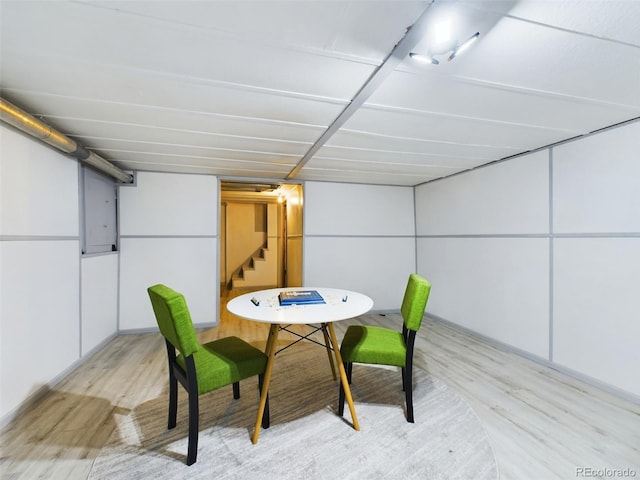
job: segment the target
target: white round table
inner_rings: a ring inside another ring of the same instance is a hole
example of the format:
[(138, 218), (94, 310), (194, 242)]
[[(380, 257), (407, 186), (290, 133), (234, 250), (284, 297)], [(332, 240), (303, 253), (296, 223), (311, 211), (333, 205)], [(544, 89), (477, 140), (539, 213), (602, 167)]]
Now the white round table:
[[(332, 346), (342, 383), (355, 430), (359, 430), (359, 425), (339, 349), (339, 345), (333, 326), (333, 322), (352, 318), (367, 312), (374, 306), (372, 299), (361, 293), (341, 289), (314, 287), (286, 287), (252, 292), (237, 297), (227, 302), (227, 309), (231, 313), (244, 319), (271, 324), (265, 352), (268, 357), (261, 394), (260, 403), (252, 443), (257, 443), (266, 402), (276, 350), (278, 334), (283, 325), (302, 324), (320, 324), (325, 337), (326, 346), (331, 360), (329, 340)], [(284, 291), (310, 291), (318, 291), (325, 303), (313, 304), (300, 304), (285, 306), (280, 305), (279, 294)]]

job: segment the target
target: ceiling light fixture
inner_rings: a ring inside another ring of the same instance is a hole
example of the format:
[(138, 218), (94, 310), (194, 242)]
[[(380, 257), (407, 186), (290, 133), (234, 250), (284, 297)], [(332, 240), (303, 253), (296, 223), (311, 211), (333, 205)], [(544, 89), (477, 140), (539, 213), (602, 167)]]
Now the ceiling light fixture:
[(432, 64), (439, 64), (440, 62), (432, 56), (411, 52), (409, 55), (411, 58), (421, 63)]
[(456, 47), (448, 58), (448, 61), (450, 61), (458, 55), (469, 48), (471, 44), (475, 42), (478, 38), (481, 32), (477, 32), (471, 36), (463, 42), (463, 43)]
[[(451, 47), (444, 51), (441, 50), (436, 52), (439, 55), (451, 52), (448, 58), (448, 62), (459, 56), (463, 51), (467, 50), (478, 38), (481, 32), (476, 32), (460, 44), (456, 43), (455, 46)], [(427, 54), (422, 54), (414, 52), (409, 53), (410, 58), (421, 63), (438, 65), (440, 62), (431, 51), (431, 48)]]

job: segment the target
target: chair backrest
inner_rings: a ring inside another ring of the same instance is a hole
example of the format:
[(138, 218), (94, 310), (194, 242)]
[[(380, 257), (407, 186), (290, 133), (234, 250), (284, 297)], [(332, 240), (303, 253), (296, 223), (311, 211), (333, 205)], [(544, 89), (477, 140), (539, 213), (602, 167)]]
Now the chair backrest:
[(162, 284), (158, 284), (148, 288), (148, 292), (160, 331), (165, 338), (178, 350), (186, 357), (197, 351), (199, 344), (187, 305), (183, 295)]
[(406, 328), (410, 330), (416, 331), (420, 328), (423, 318), (426, 306), (430, 293), (431, 285), (426, 279), (419, 275), (411, 273), (409, 277), (402, 304), (401, 308), (401, 312)]

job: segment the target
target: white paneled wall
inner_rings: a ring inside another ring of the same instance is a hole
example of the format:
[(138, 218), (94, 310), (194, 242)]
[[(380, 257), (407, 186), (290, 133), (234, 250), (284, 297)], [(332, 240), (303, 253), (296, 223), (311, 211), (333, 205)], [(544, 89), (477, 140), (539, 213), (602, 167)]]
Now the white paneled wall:
[(75, 240), (28, 241), (1, 241), (2, 328), (0, 332), (2, 344), (1, 361), (1, 406), (3, 415), (9, 413), (28, 397), (36, 393), (69, 368), (78, 360), (80, 355), (79, 320), (79, 242)]
[(100, 346), (105, 340), (116, 334), (117, 330), (118, 308), (118, 254), (108, 254), (86, 257), (81, 260), (81, 312), (82, 322), (81, 341), (82, 355), (89, 353)]
[(554, 289), (553, 360), (559, 364), (584, 373), (603, 382), (613, 384), (640, 397), (640, 303), (638, 299), (638, 280), (640, 276), (640, 238), (559, 238), (554, 240)]
[(640, 122), (623, 127), (612, 129), (589, 137), (579, 141), (571, 142), (553, 148), (553, 215), (554, 233), (559, 234), (611, 233), (640, 232)]
[(433, 290), (427, 310), (432, 314), (633, 396), (640, 397), (640, 307), (633, 289), (640, 277), (640, 186), (640, 123), (636, 122), (524, 156), (416, 187), (417, 270), (433, 282)]
[(366, 293), (374, 300), (374, 310), (397, 310), (400, 306), (408, 275), (415, 271), (415, 241), (413, 189), (408, 187), (397, 187), (311, 182), (306, 182), (304, 198), (304, 285), (338, 287)]
[(147, 291), (148, 287), (155, 284), (162, 283), (180, 292), (185, 296), (194, 324), (210, 324), (218, 321), (217, 274), (215, 270), (217, 255), (217, 241), (213, 238), (187, 238), (160, 237), (156, 238), (122, 238), (121, 243), (120, 322), (119, 330), (131, 330), (157, 328)]
[(216, 323), (218, 319), (218, 201), (218, 190), (217, 177), (212, 176), (142, 172), (137, 175), (137, 187), (122, 186), (119, 190), (121, 227), (120, 292), (119, 329), (124, 331), (157, 328), (146, 289), (155, 283), (163, 283), (185, 295), (194, 323), (202, 325)]
[(78, 201), (78, 168), (76, 162), (8, 127), (0, 125), (0, 358), (0, 417), (5, 419), (28, 398), (39, 392), (71, 367), (80, 358), (80, 310), (79, 265), (80, 259)]
[(554, 287), (553, 360), (557, 363), (640, 396), (640, 304), (637, 293), (640, 268), (640, 122), (609, 130), (576, 142), (572, 142), (553, 148), (553, 222), (555, 235), (565, 238), (554, 238)]
[(548, 152), (539, 152), (489, 167), (482, 168), (416, 188), (416, 225), (417, 235), (433, 235), (486, 234), (491, 235), (502, 234), (547, 233), (549, 229), (549, 167)]
[(127, 186), (120, 188), (120, 236), (145, 235), (157, 237), (162, 236), (215, 236), (218, 230), (217, 215), (218, 210), (217, 177), (205, 175), (192, 175), (146, 172), (140, 172), (137, 177), (136, 187), (132, 188)]
[(305, 235), (315, 236), (319, 235), (346, 236), (350, 235), (358, 237), (369, 236), (414, 236), (415, 232), (414, 222), (413, 189), (406, 187), (397, 187), (354, 184), (306, 182), (304, 195)]
[(419, 238), (418, 243), (418, 271), (432, 282), (432, 294), (429, 299), (428, 312), (489, 337), (544, 358), (548, 357), (549, 345), (549, 244), (548, 239), (528, 238)]
[(57, 151), (25, 135), (0, 124), (1, 183), (0, 194), (0, 235), (42, 236), (79, 237), (78, 201), (78, 163), (61, 154)]
[(415, 272), (415, 239), (410, 237), (393, 238), (389, 237), (307, 237), (305, 241), (305, 249), (308, 253), (305, 257), (305, 286), (327, 286), (352, 290), (367, 294), (374, 300), (374, 310), (389, 310), (398, 309), (402, 300), (409, 273)]
[(539, 152), (416, 188), (416, 227), (418, 238), (418, 271), (432, 282), (432, 293), (427, 309), (429, 313), (543, 358), (549, 357), (549, 239), (535, 236), (549, 231), (549, 153)]

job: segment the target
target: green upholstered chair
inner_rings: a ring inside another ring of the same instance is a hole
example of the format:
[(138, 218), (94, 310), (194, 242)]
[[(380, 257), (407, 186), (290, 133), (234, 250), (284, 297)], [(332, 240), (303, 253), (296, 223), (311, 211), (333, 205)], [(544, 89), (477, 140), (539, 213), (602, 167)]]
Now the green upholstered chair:
[[(237, 337), (227, 337), (204, 344), (199, 343), (184, 296), (168, 287), (158, 284), (147, 289), (160, 331), (165, 338), (168, 357), (169, 375), (169, 402), (168, 429), (176, 427), (177, 407), (177, 381), (185, 388), (188, 394), (189, 420), (188, 450), (186, 464), (190, 465), (196, 462), (199, 427), (199, 395), (229, 385), (233, 385), (233, 395), (236, 400), (240, 396), (239, 381), (257, 375), (260, 390), (268, 357), (261, 351)], [(263, 428), (269, 428), (268, 396), (262, 421)]]
[[(432, 284), (418, 274), (410, 274), (401, 307), (401, 313), (403, 320), (402, 332), (382, 327), (355, 325), (349, 326), (344, 336), (340, 349), (349, 384), (352, 380), (353, 363), (389, 365), (401, 367), (403, 387), (406, 399), (407, 417), (408, 422), (414, 423), (412, 387), (413, 352), (416, 332), (420, 329)], [(345, 395), (341, 384), (339, 395), (339, 414), (343, 416)]]

